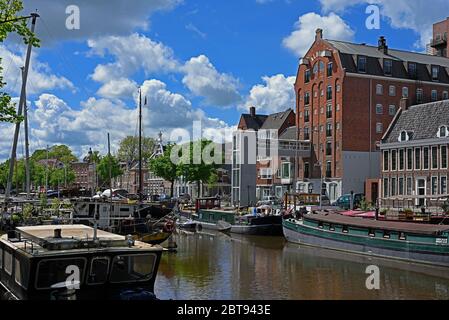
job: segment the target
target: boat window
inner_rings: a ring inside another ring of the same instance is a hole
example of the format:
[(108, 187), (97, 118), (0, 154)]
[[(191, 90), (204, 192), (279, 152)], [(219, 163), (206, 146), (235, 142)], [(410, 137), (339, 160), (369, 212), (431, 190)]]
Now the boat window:
[(156, 254), (142, 254), (140, 255), (120, 255), (115, 257), (112, 264), (111, 281), (113, 283), (134, 282), (143, 281), (147, 281), (151, 279), (153, 272), (156, 260)]
[(390, 239), (391, 236), (389, 231), (384, 231), (384, 233), (383, 238), (388, 239)]
[(342, 228), (342, 232), (345, 233), (349, 233), (349, 229), (348, 226), (343, 226)]
[(335, 231), (335, 227), (331, 224), (329, 226), (329, 230), (331, 231)]
[(103, 284), (107, 281), (109, 273), (109, 258), (107, 257), (95, 257), (92, 259), (91, 266), (88, 281), (89, 284)]
[(376, 230), (370, 229), (369, 228), (369, 232), (368, 232), (370, 237), (375, 237), (376, 236), (375, 231)]
[(406, 236), (404, 232), (401, 232), (399, 235), (399, 240), (406, 240)]
[(318, 227), (321, 229), (325, 228), (324, 227), (323, 222), (319, 222)]
[(16, 258), (15, 261), (15, 272), (14, 270), (15, 276), (15, 282), (24, 288), (27, 288), (28, 284), (28, 280), (27, 276), (29, 273), (29, 271), (26, 263), (21, 263), (21, 261), (20, 260)]
[(9, 275), (12, 275), (12, 254), (5, 250), (4, 255), (4, 268), (5, 272)]
[(66, 259), (53, 259), (43, 260), (38, 263), (37, 273), (36, 280), (36, 289), (48, 289), (58, 284), (73, 280), (83, 283), (83, 277), (86, 264), (86, 258), (68, 258)]

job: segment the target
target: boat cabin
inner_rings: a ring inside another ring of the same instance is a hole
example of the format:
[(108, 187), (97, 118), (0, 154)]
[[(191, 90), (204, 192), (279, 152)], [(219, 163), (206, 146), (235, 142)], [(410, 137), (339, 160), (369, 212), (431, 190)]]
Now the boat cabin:
[(221, 201), (219, 198), (215, 197), (209, 197), (207, 198), (197, 198), (195, 204), (195, 211), (198, 212), (202, 209), (216, 209), (221, 207)]
[(154, 284), (163, 248), (132, 240), (131, 238), (110, 233), (82, 225), (45, 226), (21, 227), (4, 235), (0, 239), (0, 299), (35, 300), (84, 300), (107, 299), (117, 300), (154, 299)]

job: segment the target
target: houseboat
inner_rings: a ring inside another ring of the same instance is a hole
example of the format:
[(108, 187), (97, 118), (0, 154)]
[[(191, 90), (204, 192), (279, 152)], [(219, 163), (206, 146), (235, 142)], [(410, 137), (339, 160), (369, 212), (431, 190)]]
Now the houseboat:
[(398, 259), (408, 261), (443, 266), (449, 266), (449, 225), (436, 225), (372, 220), (327, 213), (305, 214), (300, 218), (288, 218), (283, 221), (283, 232), (288, 241), (295, 243), (373, 256)]
[(7, 300), (93, 300), (97, 299), (122, 300), (138, 300), (155, 299), (154, 290), (154, 285), (163, 249), (159, 246), (154, 246), (139, 241), (135, 241), (131, 238), (110, 233), (83, 225), (53, 225), (47, 226), (20, 227), (0, 237), (0, 298)]

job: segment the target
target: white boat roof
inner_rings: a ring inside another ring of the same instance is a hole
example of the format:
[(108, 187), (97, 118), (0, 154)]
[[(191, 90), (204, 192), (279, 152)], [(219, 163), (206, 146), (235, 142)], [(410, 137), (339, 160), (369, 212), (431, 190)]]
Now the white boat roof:
[[(84, 239), (88, 238), (92, 239), (94, 235), (94, 228), (88, 226), (82, 225), (45, 225), (43, 226), (37, 226), (19, 227), (15, 228), (24, 236), (27, 237), (27, 236), (42, 240), (53, 239), (55, 230), (57, 229), (61, 229), (61, 235), (63, 238)], [(97, 229), (97, 237), (101, 240), (124, 240), (127, 239), (123, 236), (111, 233)]]

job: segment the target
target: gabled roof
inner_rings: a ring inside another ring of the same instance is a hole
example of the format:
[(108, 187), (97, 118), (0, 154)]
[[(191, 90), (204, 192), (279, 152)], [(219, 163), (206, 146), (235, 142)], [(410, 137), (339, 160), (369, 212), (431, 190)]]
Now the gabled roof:
[(287, 119), (290, 113), (294, 111), (291, 109), (286, 110), (286, 111), (269, 115), (263, 124), (261, 128), (261, 130), (280, 130)]
[(268, 116), (264, 115), (258, 115), (252, 116), (249, 114), (242, 114), (242, 117), (245, 122), (248, 129), (258, 130), (261, 128)]
[(438, 130), (442, 126), (449, 126), (449, 100), (444, 100), (410, 107), (408, 110), (401, 112), (395, 122), (391, 127), (389, 132), (383, 138), (382, 143), (397, 143), (401, 132), (406, 131), (410, 133), (410, 141), (430, 139), (436, 139)]

